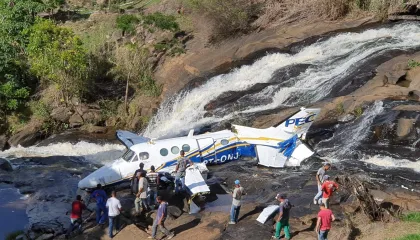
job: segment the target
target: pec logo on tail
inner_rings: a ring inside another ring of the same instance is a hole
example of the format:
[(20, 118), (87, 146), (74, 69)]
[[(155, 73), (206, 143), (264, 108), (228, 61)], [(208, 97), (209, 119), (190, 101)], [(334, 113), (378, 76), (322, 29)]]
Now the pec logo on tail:
[(300, 126), (314, 121), (316, 114), (313, 114), (312, 112), (312, 114), (306, 117), (299, 118), (295, 118), (287, 119), (285, 123), (285, 127), (289, 127), (291, 125)]

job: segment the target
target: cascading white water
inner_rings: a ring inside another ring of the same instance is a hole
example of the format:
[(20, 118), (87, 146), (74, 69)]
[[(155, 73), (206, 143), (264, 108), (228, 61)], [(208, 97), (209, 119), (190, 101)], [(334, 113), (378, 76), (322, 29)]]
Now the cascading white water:
[(367, 109), (366, 109), (361, 117), (357, 119), (353, 120), (353, 122), (346, 124), (344, 128), (337, 129), (332, 137), (326, 140), (322, 141), (317, 145), (318, 153), (322, 156), (324, 156), (333, 162), (335, 161), (339, 161), (350, 156), (354, 150), (360, 143), (363, 140), (367, 137), (370, 132), (370, 127), (375, 117), (379, 115), (383, 110), (383, 101), (375, 101), (375, 103)]
[(396, 159), (389, 156), (376, 155), (374, 156), (365, 156), (365, 157), (361, 159), (361, 161), (381, 167), (390, 168), (406, 168), (411, 169), (415, 171), (420, 172), (420, 161), (412, 161), (405, 159)]
[(33, 146), (25, 148), (21, 147), (12, 148), (6, 151), (0, 152), (0, 158), (6, 158), (11, 159), (23, 157), (37, 157), (60, 156), (78, 156), (82, 157), (87, 161), (93, 163), (101, 164), (105, 164), (117, 159), (122, 156), (123, 150), (126, 148), (120, 144), (105, 144), (101, 145), (82, 141), (75, 144), (69, 143), (59, 143), (51, 144), (47, 146)]
[[(243, 66), (227, 74), (215, 76), (202, 85), (189, 91), (182, 92), (164, 104), (162, 106), (143, 134), (149, 137), (175, 136), (190, 129), (232, 118), (242, 113), (254, 113), (287, 105), (297, 106), (311, 103), (321, 99), (329, 94), (334, 86), (356, 69), (362, 67), (364, 62), (386, 51), (397, 49), (406, 49), (420, 47), (420, 25), (415, 23), (402, 23), (389, 28), (385, 28), (369, 30), (359, 33), (344, 33), (313, 44), (304, 48), (296, 54), (270, 54), (258, 60), (250, 66)], [(273, 75), (279, 69), (297, 64), (310, 64), (308, 68), (292, 79), (287, 79), (292, 85), (284, 87), (269, 86), (257, 93), (252, 94), (248, 106), (238, 109), (234, 112), (224, 111), (222, 115), (206, 116), (205, 106), (210, 102), (216, 99), (224, 93), (231, 91), (244, 91), (259, 83), (270, 83)]]

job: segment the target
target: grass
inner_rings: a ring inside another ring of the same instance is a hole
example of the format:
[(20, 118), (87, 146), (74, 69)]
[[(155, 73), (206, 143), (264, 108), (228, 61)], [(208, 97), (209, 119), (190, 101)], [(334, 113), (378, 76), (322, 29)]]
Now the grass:
[(414, 60), (409, 60), (408, 62), (408, 66), (410, 69), (415, 68), (420, 66), (420, 62), (418, 62)]
[(156, 13), (150, 14), (143, 17), (144, 23), (148, 25), (154, 26), (162, 30), (169, 30), (175, 32), (179, 31), (180, 29), (179, 25), (176, 20), (176, 17), (171, 15), (165, 15), (161, 13), (157, 12)]
[(402, 237), (394, 239), (395, 240), (420, 240), (420, 234), (408, 234), (410, 235), (406, 235)]
[(363, 114), (363, 108), (360, 106), (356, 107), (353, 111), (353, 115), (357, 117), (358, 118), (362, 116)]
[(336, 111), (338, 115), (340, 115), (344, 113), (345, 112), (343, 103), (338, 103), (336, 106)]
[(18, 230), (7, 234), (6, 235), (5, 239), (8, 240), (15, 240), (17, 236), (22, 235), (20, 234), (24, 234), (24, 231), (20, 230)]
[(420, 212), (414, 212), (407, 214), (402, 217), (402, 220), (408, 222), (415, 222), (420, 223)]

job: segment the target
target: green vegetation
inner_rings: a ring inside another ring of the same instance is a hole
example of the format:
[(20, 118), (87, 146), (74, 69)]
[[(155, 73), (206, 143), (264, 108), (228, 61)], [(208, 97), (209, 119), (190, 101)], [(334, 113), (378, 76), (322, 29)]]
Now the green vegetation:
[(136, 16), (132, 15), (120, 15), (122, 16), (118, 16), (116, 20), (117, 27), (122, 30), (123, 34), (124, 37), (125, 33), (133, 34), (135, 30), (135, 26), (138, 22), (139, 24), (139, 20)]
[(393, 240), (420, 240), (420, 234), (408, 234), (410, 235), (406, 235), (402, 237), (395, 239)]
[(416, 222), (420, 223), (420, 212), (413, 212), (408, 214), (407, 214), (403, 216), (402, 220), (404, 221), (411, 222)]
[(410, 69), (415, 68), (420, 66), (420, 62), (418, 62), (414, 60), (409, 60), (408, 62), (408, 66)]
[(344, 112), (345, 112), (343, 103), (338, 103), (336, 106), (336, 111), (338, 115), (344, 114)]
[(363, 108), (361, 106), (357, 106), (353, 111), (353, 115), (357, 117), (355, 118), (358, 118), (362, 116), (363, 114)]
[(88, 61), (87, 54), (80, 39), (70, 29), (59, 27), (49, 20), (43, 20), (39, 19), (36, 23), (30, 30), (29, 43), (27, 49), (29, 62), (31, 66), (30, 69), (34, 74), (40, 78), (42, 83), (53, 83), (61, 93), (62, 99), (66, 104), (74, 97), (80, 97), (86, 89), (88, 82)]
[(165, 15), (161, 13), (157, 12), (157, 13), (150, 14), (143, 17), (143, 19), (145, 24), (154, 26), (162, 30), (169, 30), (175, 32), (180, 30), (180, 28), (177, 22), (175, 17), (170, 15)]
[(7, 240), (15, 240), (17, 236), (22, 235), (20, 234), (24, 234), (24, 231), (20, 230), (16, 231), (15, 231), (7, 234), (5, 238)]

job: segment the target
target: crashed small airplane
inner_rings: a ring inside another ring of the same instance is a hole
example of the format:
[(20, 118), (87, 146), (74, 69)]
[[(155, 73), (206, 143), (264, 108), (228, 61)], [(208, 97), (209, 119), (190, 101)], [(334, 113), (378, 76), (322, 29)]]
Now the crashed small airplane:
[(270, 167), (299, 166), (302, 161), (315, 154), (303, 141), (306, 133), (320, 112), (319, 108), (309, 109), (301, 108), (299, 112), (294, 114), (283, 122), (275, 126), (264, 129), (260, 129), (236, 125), (232, 125), (231, 129), (197, 135), (191, 130), (187, 136), (168, 139), (149, 139), (127, 131), (117, 131), (117, 138), (127, 147), (127, 151), (110, 165), (104, 166), (89, 175), (80, 181), (78, 185), (79, 189), (94, 189), (98, 183), (104, 186), (115, 184), (131, 179), (140, 162), (144, 163), (146, 170), (154, 165), (158, 172), (172, 172), (175, 168), (180, 150), (184, 150), (186, 156), (196, 163), (202, 163), (206, 165), (221, 164), (239, 159), (243, 157), (249, 157), (257, 159), (259, 165)]

